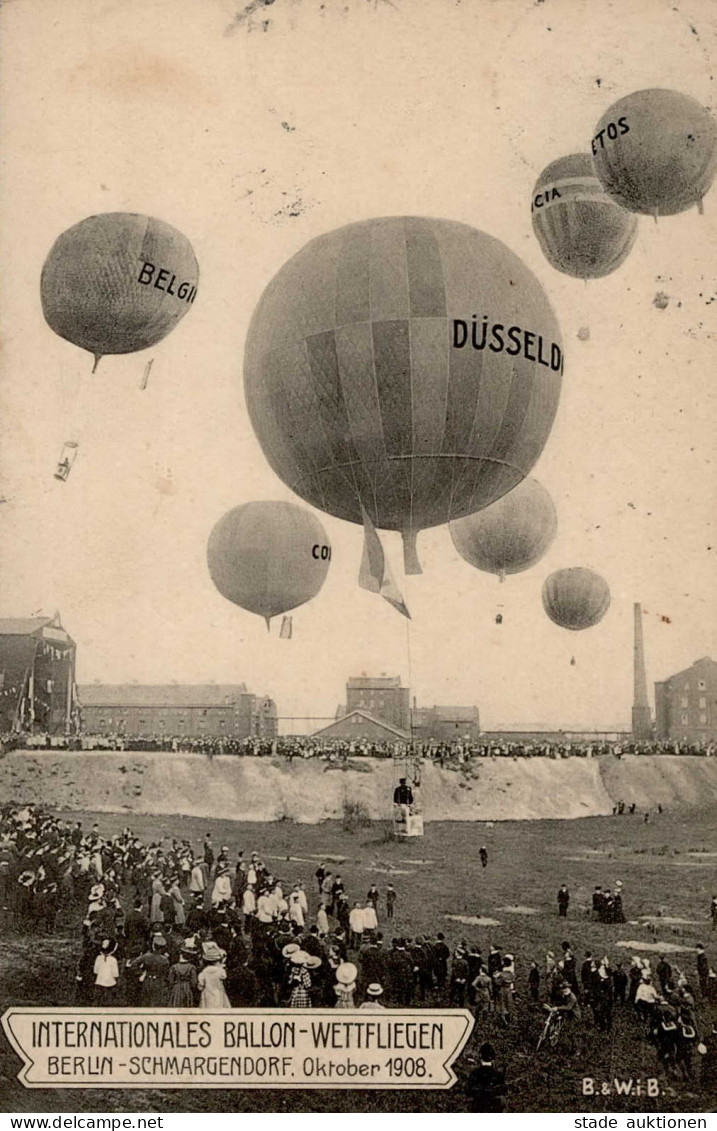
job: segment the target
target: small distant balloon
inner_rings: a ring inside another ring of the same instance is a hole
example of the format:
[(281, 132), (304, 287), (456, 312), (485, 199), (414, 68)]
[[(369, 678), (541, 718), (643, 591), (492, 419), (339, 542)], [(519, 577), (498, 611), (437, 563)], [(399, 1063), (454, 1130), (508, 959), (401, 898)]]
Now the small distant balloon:
[(595, 172), (606, 192), (616, 201), (631, 212), (662, 216), (680, 213), (695, 205), (702, 211), (702, 199), (711, 187), (717, 167), (717, 123), (710, 111), (690, 96), (667, 89), (646, 89), (628, 95), (611, 106), (599, 121), (592, 140), (592, 153)]
[(91, 216), (60, 234), (46, 258), (41, 275), (41, 299), (45, 320), (58, 335), (95, 355), (95, 368), (104, 354), (121, 354), (149, 348), (165, 338), (191, 308), (197, 292), (199, 269), (191, 244), (181, 232), (159, 219), (131, 213), (108, 213)]
[(564, 274), (585, 279), (603, 277), (613, 272), (625, 261), (635, 242), (638, 226), (637, 218), (606, 193), (595, 174), (590, 154), (579, 153), (559, 158), (545, 168), (534, 187), (531, 208), (533, 230), (549, 263)]
[(233, 603), (264, 618), (268, 626), (272, 617), (289, 611), (312, 599), (321, 590), (331, 561), (331, 546), (322, 524), (313, 513), (295, 504), (281, 501), (258, 501), (237, 506), (222, 517), (211, 532), (207, 550), (208, 568), (214, 584), (222, 596)]
[(542, 599), (545, 612), (554, 623), (568, 630), (583, 630), (593, 626), (601, 621), (610, 606), (610, 590), (605, 580), (597, 573), (587, 568), (574, 567), (559, 570), (549, 575), (543, 586)]
[(514, 574), (530, 568), (541, 559), (554, 539), (557, 529), (557, 517), (552, 499), (544, 487), (534, 479), (526, 478), (509, 493), (482, 510), (450, 523), (449, 530), (456, 550), (470, 564), (482, 571), (498, 575), (502, 581), (507, 574)]

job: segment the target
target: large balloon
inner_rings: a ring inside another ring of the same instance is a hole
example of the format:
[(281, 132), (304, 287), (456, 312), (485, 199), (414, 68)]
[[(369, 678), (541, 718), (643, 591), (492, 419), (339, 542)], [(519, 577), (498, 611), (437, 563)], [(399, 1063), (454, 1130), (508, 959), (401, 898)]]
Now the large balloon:
[(270, 465), (293, 491), (323, 511), (358, 524), (366, 511), (376, 527), (402, 531), (407, 571), (420, 572), (415, 550), (416, 532), (485, 507), (513, 488), (529, 472), (545, 445), (557, 407), (564, 364), (558, 323), (540, 283), (519, 258), (497, 240), (463, 223), (416, 217), (388, 217), (351, 224), (310, 241), (269, 283), (252, 317), (245, 350), (245, 391), (251, 421)]
[(271, 618), (299, 606), (313, 598), (322, 587), (329, 567), (331, 547), (322, 525), (316, 516), (293, 503), (275, 501), (271, 502), (252, 502), (238, 506), (223, 516), (213, 529), (208, 542), (207, 557), (209, 572), (218, 591), (228, 600), (251, 612), (264, 617), (268, 625)]
[(628, 210), (655, 216), (679, 213), (697, 204), (702, 211), (702, 199), (711, 186), (717, 166), (717, 124), (711, 113), (693, 98), (675, 91), (660, 89), (647, 89), (628, 95), (611, 106), (598, 123), (592, 142), (593, 163), (596, 173), (606, 192)]
[(450, 523), (449, 529), (454, 545), (461, 556), (477, 569), (498, 575), (502, 581), (506, 574), (514, 574), (529, 568), (540, 560), (554, 539), (557, 529), (557, 517), (552, 499), (544, 487), (534, 479), (528, 478), (503, 497), (483, 510)]
[(162, 340), (187, 313), (196, 295), (199, 272), (192, 246), (182, 233), (159, 219), (130, 213), (107, 213), (89, 217), (61, 234), (48, 254), (41, 274), (41, 297), (44, 316), (51, 328), (60, 336), (95, 355), (95, 365), (103, 355), (128, 353), (147, 348)]
[(572, 630), (581, 630), (594, 626), (602, 620), (610, 605), (610, 591), (608, 585), (600, 575), (589, 569), (580, 567), (560, 569), (548, 576), (544, 584), (542, 594), (543, 606), (549, 618), (559, 626)]
[(594, 172), (591, 155), (579, 153), (559, 158), (547, 166), (534, 186), (531, 208), (533, 229), (544, 254), (553, 267), (568, 275), (586, 279), (606, 276), (618, 268), (627, 257), (635, 241), (638, 225), (637, 218), (618, 204), (602, 187)]

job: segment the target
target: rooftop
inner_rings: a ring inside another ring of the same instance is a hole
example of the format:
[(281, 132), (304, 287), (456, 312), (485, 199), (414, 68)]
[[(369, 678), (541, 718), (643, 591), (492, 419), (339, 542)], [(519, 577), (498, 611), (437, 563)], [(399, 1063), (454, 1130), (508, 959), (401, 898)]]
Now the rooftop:
[(248, 692), (245, 684), (234, 685), (216, 684), (186, 685), (179, 684), (157, 685), (137, 684), (109, 685), (95, 683), (78, 686), (79, 702), (85, 707), (213, 707), (232, 705)]

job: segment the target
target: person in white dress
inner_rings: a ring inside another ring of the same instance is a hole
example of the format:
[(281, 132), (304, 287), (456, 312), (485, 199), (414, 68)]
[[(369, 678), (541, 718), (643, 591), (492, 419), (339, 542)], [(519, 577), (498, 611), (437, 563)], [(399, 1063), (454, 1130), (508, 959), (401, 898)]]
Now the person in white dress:
[(200, 1009), (210, 1010), (219, 1009), (230, 1009), (231, 1006), (225, 990), (226, 971), (223, 964), (226, 954), (213, 942), (208, 942), (203, 945), (203, 957), (206, 964), (198, 976), (198, 986), (200, 993)]
[(220, 903), (227, 902), (231, 899), (232, 894), (231, 887), (231, 879), (228, 868), (223, 867), (218, 870), (214, 883), (211, 898), (212, 905), (215, 906)]
[(293, 891), (290, 896), (289, 909), (289, 917), (291, 922), (301, 929), (303, 929), (305, 925), (304, 913), (300, 901), (298, 891)]

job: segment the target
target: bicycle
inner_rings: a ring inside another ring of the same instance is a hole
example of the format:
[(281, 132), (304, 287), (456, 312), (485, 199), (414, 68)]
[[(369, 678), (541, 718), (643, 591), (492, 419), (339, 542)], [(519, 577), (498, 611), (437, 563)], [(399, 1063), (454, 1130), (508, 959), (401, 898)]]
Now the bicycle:
[(546, 1040), (553, 1048), (557, 1045), (564, 1022), (564, 1014), (557, 1006), (547, 1007), (548, 1012), (543, 1029), (538, 1040), (536, 1047), (536, 1052), (540, 1051)]

